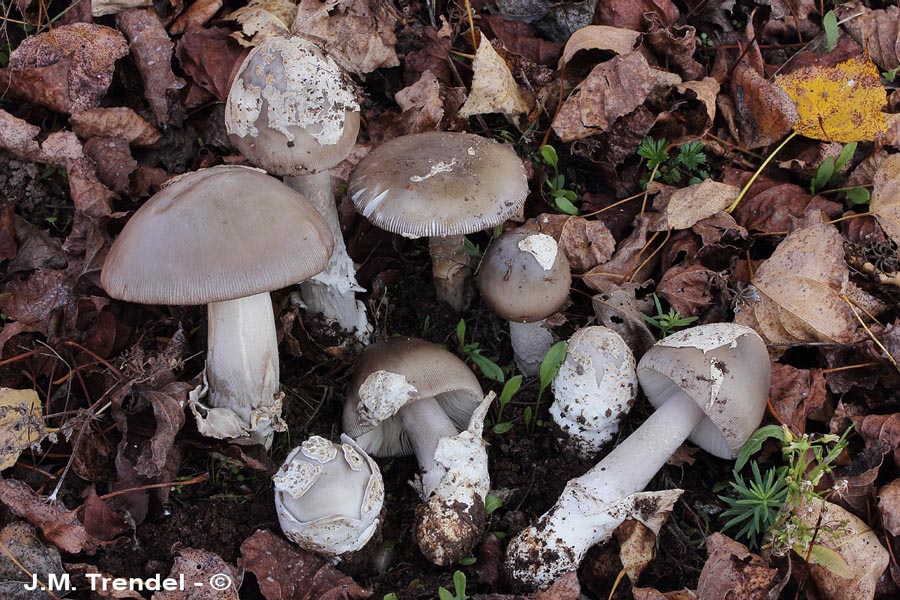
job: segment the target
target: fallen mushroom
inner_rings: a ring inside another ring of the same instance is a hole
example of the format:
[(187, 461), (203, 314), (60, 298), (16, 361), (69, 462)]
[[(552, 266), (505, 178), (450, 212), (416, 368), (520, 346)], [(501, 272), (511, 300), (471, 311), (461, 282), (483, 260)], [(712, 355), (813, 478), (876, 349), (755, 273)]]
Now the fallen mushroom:
[(650, 402), (657, 410), (631, 435), (586, 474), (569, 481), (557, 503), (534, 524), (521, 532), (509, 545), (504, 567), (511, 580), (528, 586), (545, 587), (562, 574), (576, 569), (589, 547), (606, 540), (624, 519), (646, 508), (634, 500), (686, 438), (717, 457), (732, 459), (757, 427), (765, 410), (769, 387), (770, 363), (765, 345), (757, 333), (749, 328), (729, 323), (716, 323), (692, 328), (671, 335), (651, 347), (638, 363), (637, 373), (641, 386)]
[(102, 269), (101, 282), (110, 297), (131, 302), (174, 305), (208, 304), (208, 345), (205, 377), (210, 384), (210, 408), (191, 402), (202, 434), (220, 438), (248, 436), (269, 448), (275, 431), (282, 431), (279, 365), (274, 316), (269, 291), (288, 286), (324, 269), (333, 245), (327, 226), (304, 198), (274, 178), (257, 169), (237, 166), (217, 166), (176, 177), (135, 212), (113, 244)]
[(600, 326), (590, 326), (578, 330), (568, 341), (566, 357), (552, 383), (554, 401), (550, 408), (550, 414), (554, 421), (568, 437), (563, 443), (578, 454), (586, 457), (595, 454), (618, 433), (620, 419), (628, 413), (637, 394), (637, 378), (634, 358), (630, 349), (620, 335), (610, 329)]
[(331, 230), (335, 251), (325, 270), (300, 284), (301, 296), (308, 312), (319, 315), (350, 333), (363, 345), (368, 343), (370, 331), (364, 304), (356, 299), (355, 292), (365, 291), (356, 281), (354, 264), (346, 251), (328, 170), (346, 158), (354, 146), (359, 128), (359, 107), (355, 99), (351, 84), (336, 63), (311, 42), (300, 37), (271, 36), (251, 51), (237, 71), (226, 102), (225, 123), (229, 138), (236, 149), (252, 163), (273, 175), (285, 176), (285, 182), (306, 197), (325, 220)]
[(359, 550), (366, 545), (380, 525), (380, 515), (384, 499), (383, 481), (378, 466), (352, 439), (343, 434), (340, 445), (314, 435), (292, 451), (274, 477), (276, 511), (281, 527), (287, 538), (307, 550), (329, 556), (338, 556)]
[(414, 484), (424, 502), (416, 508), (414, 535), (421, 551), (431, 561), (440, 565), (450, 565), (468, 554), (481, 536), (486, 516), (484, 502), (490, 484), (485, 446), (482, 437), (483, 420), (493, 395), (484, 398), (479, 383), (469, 368), (453, 354), (433, 344), (416, 338), (396, 337), (370, 346), (359, 356), (343, 412), (344, 430), (369, 454), (380, 457), (415, 454), (422, 474)]
[(485, 253), (478, 270), (477, 283), (483, 298), (495, 314), (509, 321), (510, 339), (517, 366), (522, 374), (528, 376), (538, 375), (543, 357), (554, 342), (552, 333), (546, 326), (545, 319), (560, 310), (568, 299), (571, 277), (568, 262), (552, 236), (530, 230), (519, 229), (507, 232), (493, 242)]
[(429, 132), (394, 138), (374, 150), (359, 163), (350, 178), (348, 192), (358, 212), (382, 229), (411, 238), (429, 237), (434, 280), (438, 299), (458, 311), (465, 305), (465, 282), (471, 273), (470, 258), (464, 247), (464, 235), (494, 227), (518, 212), (525, 200), (528, 190), (527, 180), (522, 162), (510, 147), (469, 133)]

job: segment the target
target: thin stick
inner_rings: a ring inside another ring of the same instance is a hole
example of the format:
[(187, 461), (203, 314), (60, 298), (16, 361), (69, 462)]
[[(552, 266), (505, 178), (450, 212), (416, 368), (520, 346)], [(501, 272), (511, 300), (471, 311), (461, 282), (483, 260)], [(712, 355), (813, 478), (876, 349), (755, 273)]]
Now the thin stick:
[(470, 28), (470, 33), (472, 38), (472, 42), (473, 50), (477, 52), (478, 44), (477, 39), (475, 33), (474, 21), (473, 19), (471, 5), (469, 0), (465, 0), (465, 7), (467, 15)]
[(209, 474), (205, 473), (191, 479), (180, 481), (176, 481), (146, 485), (137, 487), (120, 490), (99, 496), (99, 499), (106, 500), (118, 496), (140, 491), (169, 487), (177, 487), (202, 483), (209, 479)]
[(850, 307), (852, 312), (867, 334), (872, 340), (884, 353), (896, 369), (900, 372), (900, 366), (890, 353), (871, 331), (859, 315), (853, 303), (842, 293), (839, 297)]
[(751, 177), (741, 190), (737, 197), (725, 211), (730, 214), (734, 211), (743, 197), (745, 196), (749, 189), (759, 176), (773, 159), (787, 144), (790, 141), (798, 134), (795, 130), (770, 154)]
[(873, 362), (869, 362), (826, 369), (820, 370), (823, 375), (825, 374), (849, 370), (874, 366), (878, 366), (882, 363), (875, 361), (871, 361)]
[(23, 565), (18, 561), (4, 544), (0, 541), (0, 549), (10, 560), (18, 568), (29, 578), (38, 584), (49, 596), (55, 600), (62, 600), (51, 591), (47, 584), (44, 583), (33, 574)]
[(870, 216), (875, 214), (870, 212), (866, 212), (864, 213), (853, 213), (849, 215), (828, 221), (825, 222), (828, 224), (832, 224), (851, 219)]

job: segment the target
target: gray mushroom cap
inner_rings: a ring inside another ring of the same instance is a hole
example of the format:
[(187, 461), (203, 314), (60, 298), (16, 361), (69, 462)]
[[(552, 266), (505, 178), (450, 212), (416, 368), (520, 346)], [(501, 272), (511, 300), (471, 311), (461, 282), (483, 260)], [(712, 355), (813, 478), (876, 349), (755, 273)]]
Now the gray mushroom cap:
[(497, 315), (510, 321), (528, 323), (542, 320), (559, 311), (568, 299), (571, 280), (569, 265), (564, 253), (560, 251), (554, 239), (548, 235), (530, 230), (517, 229), (505, 233), (491, 244), (481, 261), (477, 277), (478, 286), (485, 301)]
[(528, 191), (527, 180), (522, 162), (510, 147), (473, 134), (446, 132), (429, 132), (395, 138), (376, 148), (359, 163), (350, 178), (348, 191), (357, 211), (381, 229), (412, 237), (440, 237), (467, 234), (495, 226), (517, 213), (524, 202)]
[(694, 430), (688, 439), (716, 457), (734, 459), (746, 441), (759, 425), (766, 407), (770, 381), (770, 359), (764, 342), (753, 329), (732, 323), (714, 323), (683, 330), (664, 338), (645, 353), (637, 365), (637, 375), (641, 386), (651, 404), (657, 407), (668, 397), (673, 386), (682, 389), (701, 409), (707, 416)]
[(252, 163), (275, 175), (300, 175), (327, 170), (342, 161), (353, 149), (359, 129), (359, 107), (354, 97), (352, 85), (335, 62), (311, 42), (296, 36), (290, 37), (272, 36), (251, 51), (238, 70), (227, 99), (225, 116), (226, 128), (233, 146)]
[(367, 347), (358, 358), (343, 410), (343, 424), (345, 433), (354, 439), (369, 454), (380, 457), (409, 455), (413, 453), (413, 447), (397, 413), (374, 427), (359, 412), (359, 390), (368, 377), (379, 370), (402, 376), (416, 390), (407, 401), (412, 402), (433, 396), (459, 431), (466, 429), (472, 414), (485, 397), (476, 377), (465, 363), (447, 350), (423, 340), (409, 337), (394, 337)]
[(328, 227), (306, 199), (278, 180), (257, 169), (238, 166), (218, 166), (183, 175), (173, 180), (136, 211), (117, 238), (105, 260), (100, 282), (111, 297), (132, 302), (174, 305), (206, 304), (236, 299), (285, 287), (308, 278), (324, 269), (332, 252), (333, 242)]

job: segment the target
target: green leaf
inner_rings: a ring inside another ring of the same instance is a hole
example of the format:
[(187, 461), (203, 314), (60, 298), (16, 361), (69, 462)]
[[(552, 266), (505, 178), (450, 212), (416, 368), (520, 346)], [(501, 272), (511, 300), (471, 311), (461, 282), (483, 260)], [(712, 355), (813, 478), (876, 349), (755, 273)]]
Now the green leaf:
[(472, 242), (466, 237), (464, 237), (464, 251), (470, 256), (477, 258), (481, 257), (482, 254), (480, 248)]
[(570, 201), (564, 197), (555, 197), (554, 199), (555, 207), (560, 211), (566, 214), (577, 216), (579, 213), (579, 209)]
[(835, 170), (840, 171), (843, 167), (852, 157), (857, 147), (858, 143), (856, 142), (850, 142), (844, 146), (841, 152), (835, 162)]
[(439, 600), (454, 600), (453, 594), (443, 587), (439, 587), (438, 593), (439, 597)]
[(456, 600), (465, 600), (469, 597), (466, 594), (466, 586), (467, 582), (465, 574), (460, 571), (455, 571), (453, 575), (453, 581), (456, 593)]
[(466, 325), (464, 320), (461, 318), (457, 325), (456, 332), (457, 339), (460, 349), (464, 348), (465, 344)]
[(398, 600), (398, 596), (396, 593), (392, 592), (388, 593), (383, 596), (383, 600)]
[(833, 10), (829, 10), (825, 15), (823, 19), (823, 26), (826, 36), (826, 49), (829, 53), (834, 49), (837, 43), (839, 32), (836, 14)]
[(521, 386), (523, 379), (521, 375), (515, 375), (506, 382), (498, 400), (498, 405), (501, 407), (505, 406), (511, 399), (514, 394), (517, 393)]
[(464, 557), (457, 561), (457, 564), (464, 566), (470, 566), (476, 563), (477, 559), (472, 556)]
[[(813, 544), (809, 552), (809, 559), (810, 563), (820, 565), (839, 577), (847, 579), (853, 577), (853, 572), (845, 560), (835, 551), (819, 544)], [(796, 553), (803, 558), (806, 558), (806, 549), (799, 547), (794, 547)]]
[(533, 419), (533, 414), (532, 407), (529, 406), (524, 409), (523, 417), (526, 427), (530, 427), (531, 423)]
[(817, 171), (811, 186), (811, 193), (815, 194), (825, 188), (835, 172), (835, 163), (833, 158), (827, 157), (823, 162), (817, 170)]
[(486, 513), (489, 515), (491, 514), (503, 505), (503, 501), (497, 496), (492, 494), (488, 494), (485, 498), (484, 504)]
[(540, 385), (539, 394), (541, 394), (552, 381), (555, 377), (566, 356), (567, 349), (567, 345), (566, 341), (562, 340), (553, 345), (546, 353), (542, 360), (540, 367)]
[(555, 169), (558, 164), (558, 156), (555, 148), (549, 145), (541, 146), (540, 151), (541, 157), (544, 163), (554, 168)]
[(509, 431), (513, 426), (513, 424), (509, 422), (502, 422), (504, 423), (499, 423), (493, 426), (492, 431), (496, 434), (501, 435)]
[(740, 471), (747, 462), (751, 456), (760, 450), (766, 439), (773, 438), (778, 439), (783, 444), (787, 443), (784, 427), (776, 425), (767, 425), (756, 430), (747, 440), (741, 450), (735, 464), (734, 471)]
[(855, 187), (846, 191), (845, 193), (848, 200), (855, 204), (865, 204), (869, 202), (870, 198), (870, 192), (866, 188), (860, 187)]
[(473, 351), (468, 355), (471, 359), (485, 377), (491, 380), (499, 383), (503, 383), (505, 379), (505, 375), (503, 371), (496, 363), (480, 354), (478, 351)]

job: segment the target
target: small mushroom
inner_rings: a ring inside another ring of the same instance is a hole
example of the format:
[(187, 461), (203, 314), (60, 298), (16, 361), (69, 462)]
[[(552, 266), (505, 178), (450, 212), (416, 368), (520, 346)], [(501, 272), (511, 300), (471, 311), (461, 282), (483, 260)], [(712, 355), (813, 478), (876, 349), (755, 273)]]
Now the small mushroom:
[(329, 170), (347, 157), (354, 147), (359, 128), (359, 108), (350, 82), (334, 61), (311, 42), (300, 37), (271, 36), (249, 53), (237, 71), (226, 104), (225, 123), (229, 138), (236, 149), (253, 164), (274, 175), (285, 176), (285, 182), (306, 197), (323, 217), (331, 230), (335, 251), (325, 270), (299, 285), (301, 296), (308, 312), (321, 315), (328, 321), (353, 334), (362, 346), (368, 343), (370, 330), (364, 304), (356, 299), (355, 292), (365, 291), (356, 282), (354, 265), (347, 253), (340, 226)]
[(450, 565), (468, 554), (480, 538), (486, 517), (484, 499), (490, 486), (485, 445), (482, 438), (483, 420), (493, 395), (484, 398), (479, 383), (469, 368), (453, 354), (433, 344), (416, 338), (396, 337), (374, 344), (362, 352), (356, 365), (343, 413), (344, 430), (364, 449), (375, 457), (416, 455), (422, 474), (414, 484), (424, 502), (416, 508), (414, 534), (419, 548), (428, 559), (439, 565)]
[(485, 253), (478, 270), (477, 283), (484, 300), (497, 315), (509, 321), (511, 343), (518, 368), (523, 375), (532, 376), (539, 374), (541, 361), (553, 343), (553, 337), (544, 320), (561, 309), (568, 299), (571, 277), (568, 262), (552, 236), (525, 229), (517, 229), (505, 233), (491, 244)]
[(362, 549), (378, 529), (384, 498), (383, 482), (378, 465), (347, 435), (341, 436), (341, 444), (335, 444), (315, 434), (292, 451), (274, 477), (276, 511), (281, 527), (288, 539), (310, 551), (329, 556), (338, 556)]
[(524, 203), (529, 188), (522, 162), (510, 147), (473, 134), (446, 132), (428, 132), (394, 138), (374, 150), (359, 163), (350, 178), (348, 192), (358, 212), (382, 229), (411, 238), (429, 237), (434, 278), (438, 299), (458, 311), (465, 305), (465, 282), (471, 273), (470, 258), (464, 247), (464, 235), (493, 227), (517, 213)]
[(621, 336), (610, 329), (600, 326), (591, 326), (580, 329), (569, 339), (566, 357), (552, 383), (554, 401), (550, 408), (550, 413), (554, 421), (568, 436), (565, 444), (578, 454), (585, 457), (594, 455), (618, 433), (620, 419), (629, 412), (637, 393), (637, 378), (633, 354)]
[(635, 499), (678, 447), (687, 439), (716, 456), (732, 460), (760, 422), (766, 406), (770, 375), (770, 361), (764, 342), (753, 329), (729, 323), (716, 323), (692, 328), (671, 335), (657, 343), (642, 357), (637, 367), (638, 379), (649, 401), (657, 410), (631, 435), (586, 474), (569, 481), (557, 503), (534, 524), (521, 532), (510, 544), (504, 566), (511, 580), (535, 587), (546, 587), (562, 574), (576, 569), (589, 547), (606, 540), (623, 520), (648, 508)]
[(173, 305), (208, 304), (208, 341), (206, 375), (209, 384), (211, 409), (192, 403), (202, 433), (220, 438), (248, 436), (269, 448), (275, 431), (282, 431), (278, 352), (274, 316), (269, 291), (289, 286), (324, 269), (333, 245), (327, 226), (304, 198), (274, 178), (257, 169), (237, 166), (219, 166), (185, 174), (172, 180), (135, 212), (111, 247), (102, 269), (101, 282), (110, 297), (131, 302)]

